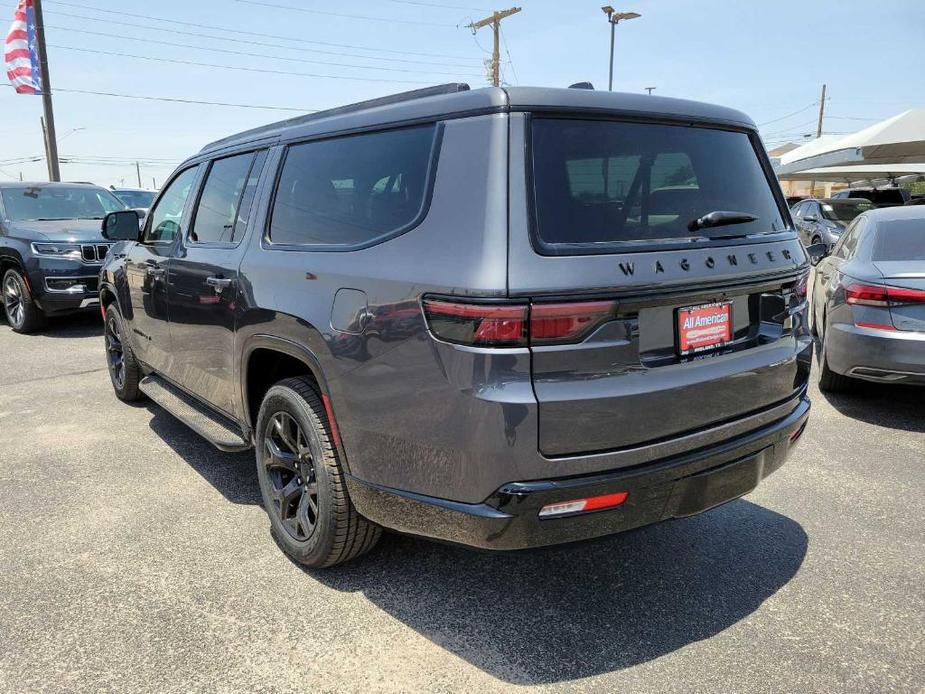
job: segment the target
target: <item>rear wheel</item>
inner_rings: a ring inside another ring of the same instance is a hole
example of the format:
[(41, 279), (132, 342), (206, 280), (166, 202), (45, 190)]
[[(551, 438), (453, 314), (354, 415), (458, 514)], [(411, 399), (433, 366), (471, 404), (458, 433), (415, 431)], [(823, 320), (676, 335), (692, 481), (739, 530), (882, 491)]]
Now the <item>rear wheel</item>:
[(119, 399), (127, 402), (139, 400), (144, 396), (138, 387), (141, 376), (141, 370), (132, 350), (131, 344), (126, 338), (126, 333), (123, 321), (115, 301), (107, 307), (105, 314), (105, 330), (104, 334), (108, 369), (112, 384), (116, 395)]
[(11, 328), (16, 332), (25, 334), (33, 332), (45, 325), (45, 317), (34, 301), (26, 281), (18, 270), (9, 269), (3, 277), (2, 292), (4, 308)]
[(264, 398), (257, 421), (256, 462), (263, 503), (271, 521), (271, 532), (282, 549), (298, 563), (315, 568), (333, 566), (357, 557), (373, 547), (381, 535), (381, 529), (358, 514), (349, 498), (336, 448), (333, 444), (323, 404), (311, 381), (305, 378), (291, 378), (274, 385)]

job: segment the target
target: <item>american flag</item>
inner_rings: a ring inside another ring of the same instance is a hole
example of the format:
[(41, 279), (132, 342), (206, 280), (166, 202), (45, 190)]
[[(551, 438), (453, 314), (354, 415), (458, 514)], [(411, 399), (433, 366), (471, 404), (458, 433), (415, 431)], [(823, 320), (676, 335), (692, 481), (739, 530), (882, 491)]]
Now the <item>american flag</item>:
[(8, 76), (17, 93), (28, 94), (42, 94), (42, 84), (36, 45), (36, 30), (33, 0), (19, 0), (14, 15), (14, 20), (6, 37), (5, 58)]

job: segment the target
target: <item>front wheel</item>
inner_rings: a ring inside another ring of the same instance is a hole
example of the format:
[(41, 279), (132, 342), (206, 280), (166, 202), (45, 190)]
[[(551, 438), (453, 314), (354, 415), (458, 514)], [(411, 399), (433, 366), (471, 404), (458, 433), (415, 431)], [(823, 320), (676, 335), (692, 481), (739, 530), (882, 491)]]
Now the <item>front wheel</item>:
[(3, 277), (2, 292), (4, 306), (8, 321), (14, 332), (25, 334), (33, 332), (41, 328), (45, 322), (44, 314), (35, 303), (26, 281), (19, 271), (10, 268)]
[(331, 435), (324, 407), (314, 385), (306, 378), (290, 378), (274, 385), (264, 398), (258, 417), (256, 432), (256, 463), (263, 504), (270, 518), (272, 534), (284, 551), (298, 563), (314, 568), (328, 567), (348, 561), (366, 552), (375, 545), (381, 534), (381, 528), (359, 515), (348, 496), (343, 473)]
[(126, 336), (125, 325), (117, 306), (114, 301), (107, 308), (105, 312), (105, 328), (104, 335), (108, 370), (115, 393), (120, 400), (128, 402), (140, 400), (143, 396), (138, 386), (141, 377), (141, 369), (134, 355), (131, 345)]

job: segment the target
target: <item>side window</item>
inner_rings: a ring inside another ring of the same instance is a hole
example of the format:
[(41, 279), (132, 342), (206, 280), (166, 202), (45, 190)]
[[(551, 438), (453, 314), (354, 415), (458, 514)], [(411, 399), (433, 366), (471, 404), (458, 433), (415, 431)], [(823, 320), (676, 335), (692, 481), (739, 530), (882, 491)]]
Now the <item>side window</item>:
[(800, 221), (804, 215), (804, 211), (806, 207), (806, 203), (802, 202), (796, 205), (793, 209), (791, 214), (795, 220)]
[(347, 248), (370, 243), (400, 231), (412, 224), (421, 214), (426, 195), (436, 125), (428, 125), (397, 130), (351, 136), (294, 145), (287, 152), (275, 197), (268, 238), (275, 244), (318, 245)]
[(256, 156), (253, 152), (224, 158), (212, 162), (198, 202), (189, 234), (189, 240), (194, 243), (231, 243), (240, 241), (245, 231), (259, 176), (266, 153), (262, 152)]
[(144, 238), (144, 243), (167, 243), (172, 242), (179, 232), (182, 215), (185, 205), (198, 172), (199, 166), (197, 165), (183, 171), (173, 179), (167, 188), (162, 194), (149, 215)]
[(851, 257), (857, 246), (858, 239), (861, 232), (867, 221), (862, 218), (858, 218), (850, 224), (833, 249), (833, 256), (843, 259), (847, 259)]

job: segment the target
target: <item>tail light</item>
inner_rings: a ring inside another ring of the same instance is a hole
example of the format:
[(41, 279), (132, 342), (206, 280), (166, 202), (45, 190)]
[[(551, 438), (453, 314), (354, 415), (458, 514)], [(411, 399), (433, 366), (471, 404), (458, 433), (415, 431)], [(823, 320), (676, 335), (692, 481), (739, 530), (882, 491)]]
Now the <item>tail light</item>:
[(461, 303), (438, 300), (425, 300), (423, 303), (425, 315), (431, 331), (440, 338), (450, 342), (480, 346), (522, 346), (527, 344), (527, 328), (528, 306), (524, 304), (481, 304)]
[(507, 347), (580, 341), (599, 325), (615, 316), (616, 301), (591, 301), (543, 304), (488, 304), (466, 303), (426, 298), (423, 303), (424, 313), (431, 331), (444, 341), (477, 346), (496, 346)]
[(532, 304), (530, 310), (530, 344), (578, 341), (588, 334), (603, 321), (614, 316), (616, 305), (615, 301), (589, 301), (585, 302), (546, 304)]
[(920, 290), (879, 285), (851, 284), (845, 288), (846, 303), (856, 305), (886, 307), (925, 303), (925, 290)]

